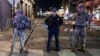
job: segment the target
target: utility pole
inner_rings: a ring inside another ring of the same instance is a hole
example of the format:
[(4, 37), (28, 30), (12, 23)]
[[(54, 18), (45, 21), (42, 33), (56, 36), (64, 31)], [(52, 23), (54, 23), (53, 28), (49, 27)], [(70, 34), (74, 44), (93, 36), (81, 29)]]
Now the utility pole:
[(12, 9), (12, 19), (14, 17), (15, 9), (15, 0), (13, 0)]
[(15, 0), (13, 0), (12, 9), (12, 19), (11, 23), (13, 30), (13, 34), (14, 32), (13, 21), (13, 19), (15, 15)]

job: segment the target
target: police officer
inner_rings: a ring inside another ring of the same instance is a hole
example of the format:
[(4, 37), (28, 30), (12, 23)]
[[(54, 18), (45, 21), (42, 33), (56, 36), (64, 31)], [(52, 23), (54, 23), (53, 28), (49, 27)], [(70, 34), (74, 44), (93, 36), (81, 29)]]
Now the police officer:
[[(85, 52), (84, 47), (85, 47), (85, 43), (86, 31), (87, 22), (89, 22), (91, 18), (90, 17), (86, 12), (85, 14), (85, 9), (84, 5), (81, 5), (77, 7), (77, 11), (78, 11), (76, 16), (75, 19), (75, 25), (74, 34), (72, 40), (72, 51), (75, 52), (77, 50), (79, 42), (80, 44), (79, 47), (80, 45), (80, 49), (79, 50), (83, 52)], [(79, 37), (80, 37), (80, 38), (79, 39)], [(80, 40), (81, 41), (79, 41), (79, 40)]]
[(47, 49), (48, 53), (49, 52), (51, 48), (51, 44), (53, 35), (55, 36), (55, 38), (56, 44), (55, 42), (56, 46), (56, 50), (59, 51), (60, 50), (59, 43), (59, 29), (61, 24), (62, 26), (63, 22), (62, 18), (58, 16), (56, 12), (57, 10), (58, 9), (54, 8), (52, 10), (52, 15), (48, 17), (45, 21), (45, 24), (48, 25), (48, 36)]

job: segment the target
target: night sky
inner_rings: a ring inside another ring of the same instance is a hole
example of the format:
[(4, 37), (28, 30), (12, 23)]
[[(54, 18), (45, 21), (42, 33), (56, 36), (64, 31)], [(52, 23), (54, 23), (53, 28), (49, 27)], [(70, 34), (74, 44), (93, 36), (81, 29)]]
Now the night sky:
[(41, 8), (45, 10), (49, 9), (51, 7), (56, 7), (57, 9), (61, 8), (61, 2), (62, 4), (61, 0), (36, 0), (36, 4)]

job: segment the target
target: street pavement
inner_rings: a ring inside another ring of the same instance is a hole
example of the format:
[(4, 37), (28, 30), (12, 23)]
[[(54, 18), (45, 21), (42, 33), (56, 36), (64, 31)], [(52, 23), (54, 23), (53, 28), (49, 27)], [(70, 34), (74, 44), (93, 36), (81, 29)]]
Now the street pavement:
[[(13, 29), (11, 27), (11, 29), (1, 32), (0, 33), (0, 56), (8, 56), (11, 50), (12, 40), (13, 33)], [(20, 48), (20, 39), (18, 37), (16, 43), (14, 50), (15, 53), (16, 51), (19, 52)], [(26, 33), (26, 38), (29, 36), (30, 30), (27, 30)]]
[(62, 49), (61, 51), (57, 52), (58, 51), (53, 51), (47, 52), (43, 50), (37, 50), (33, 49), (35, 50), (31, 49), (33, 50), (29, 49), (27, 52), (21, 53), (14, 53), (16, 54), (11, 56), (100, 56), (100, 49), (86, 49), (86, 53), (85, 53), (78, 51), (74, 53), (75, 52), (73, 52), (69, 49)]
[[(46, 46), (48, 37), (46, 36), (48, 36), (48, 32), (46, 27), (44, 25), (44, 19), (40, 19), (39, 18), (38, 23), (35, 29), (35, 30), (31, 36), (31, 37), (28, 42), (26, 46), (26, 48), (30, 49), (29, 50), (28, 53), (29, 51), (28, 56), (34, 56), (32, 55), (37, 56), (100, 56), (99, 51), (100, 53), (100, 37), (94, 37), (87, 35), (86, 42), (86, 53), (83, 53), (79, 51), (74, 53), (68, 48), (69, 37), (72, 37), (72, 31), (68, 32), (69, 31), (65, 32), (61, 30), (60, 31), (60, 37), (59, 35), (60, 43), (61, 51), (60, 52), (56, 52), (55, 49), (55, 39), (53, 38), (52, 44), (52, 48), (51, 52), (47, 53), (49, 52), (46, 52)], [(61, 28), (66, 26), (64, 25), (62, 26), (61, 27)], [(34, 52), (35, 51), (37, 52)]]
[[(69, 41), (68, 41), (71, 36), (72, 38), (72, 34), (71, 30), (69, 33), (68, 31), (64, 32), (65, 31), (60, 30), (60, 34), (59, 38), (60, 42), (61, 51), (57, 52), (56, 50), (55, 52), (55, 40), (53, 37), (52, 46), (52, 50), (49, 52), (46, 51), (46, 46), (48, 37), (46, 36), (48, 36), (48, 32), (46, 27), (44, 25), (44, 18), (40, 18), (35, 20), (37, 21), (36, 28), (35, 27), (34, 31), (31, 35), (29, 40), (28, 41), (26, 45), (26, 49), (28, 49), (22, 53), (20, 53), (20, 45), (18, 40), (16, 44), (17, 44), (15, 49), (14, 50), (14, 51), (11, 56), (100, 56), (100, 37), (87, 36), (86, 41), (86, 53), (81, 53), (83, 52), (78, 51), (74, 53), (68, 48), (68, 45)], [(3, 33), (1, 34), (0, 32), (0, 56), (8, 56), (9, 52), (10, 52), (11, 40), (12, 36), (11, 38), (12, 35), (13, 34), (11, 32), (13, 31), (8, 31), (10, 32), (11, 34), (6, 35), (7, 34)], [(64, 25), (60, 27), (65, 27), (65, 25)], [(6, 36), (5, 38), (3, 37), (2, 39), (2, 36)]]

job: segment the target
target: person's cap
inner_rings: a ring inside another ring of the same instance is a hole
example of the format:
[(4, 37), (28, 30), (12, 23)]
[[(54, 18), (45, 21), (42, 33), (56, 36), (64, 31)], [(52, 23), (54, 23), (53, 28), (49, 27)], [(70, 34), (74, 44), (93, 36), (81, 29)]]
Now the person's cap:
[(77, 8), (85, 8), (85, 6), (83, 5), (81, 5)]
[(18, 13), (23, 14), (23, 11), (20, 9), (19, 9), (15, 12)]
[(52, 11), (55, 12), (58, 10), (55, 8), (53, 8)]

